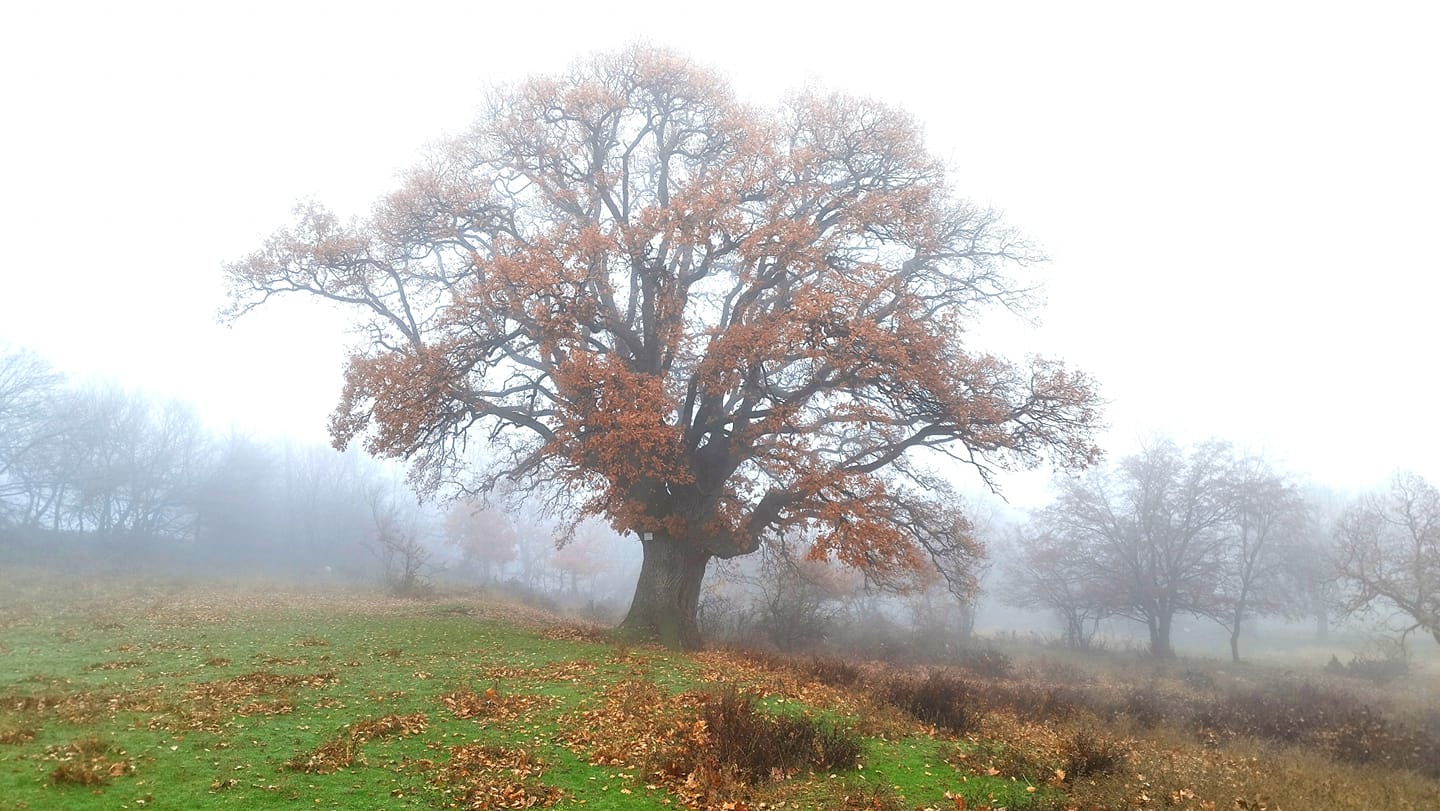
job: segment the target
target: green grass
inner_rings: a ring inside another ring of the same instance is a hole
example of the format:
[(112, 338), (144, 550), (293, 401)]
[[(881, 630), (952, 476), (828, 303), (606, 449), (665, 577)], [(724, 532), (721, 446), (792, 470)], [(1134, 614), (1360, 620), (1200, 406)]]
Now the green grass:
[[(413, 604), (306, 601), (301, 607), (231, 606), (223, 600), (211, 610), (168, 610), (163, 602), (112, 614), (98, 602), (81, 611), (11, 612), (0, 623), (0, 738), (11, 732), (15, 742), (0, 743), (0, 811), (167, 808), (324, 809), (440, 808), (453, 798), (434, 778), (455, 747), (473, 742), (524, 750), (544, 763), (542, 774), (529, 780), (564, 792), (563, 806), (602, 809), (674, 809), (679, 800), (633, 765), (593, 765), (560, 737), (583, 709), (600, 707), (604, 690), (626, 679), (652, 682), (668, 694), (715, 689), (696, 658), (657, 649), (550, 639), (462, 604)], [(1050, 796), (1048, 789), (1028, 793), (1023, 781), (963, 774), (942, 760), (938, 743), (916, 726), (909, 734), (867, 738), (863, 768), (837, 775), (809, 775), (767, 788), (804, 807), (832, 802), (836, 794), (886, 790), (905, 808), (946, 804), (945, 792), (964, 794), (972, 803), (1022, 808)], [(285, 764), (332, 739), (345, 739), (353, 725), (379, 717), (424, 713), (430, 723), (423, 733), (358, 741), (362, 761), (327, 774), (294, 771)], [(457, 718), (440, 697), (462, 689), (530, 703), (524, 713), (512, 719)], [(71, 744), (97, 738), (103, 784), (79, 785), (53, 779)], [(761, 704), (771, 713), (810, 713), (845, 727), (861, 724), (855, 714), (771, 694)], [(224, 700), (218, 708), (196, 698), (196, 685), (283, 684), (285, 677), (306, 677), (309, 681)]]

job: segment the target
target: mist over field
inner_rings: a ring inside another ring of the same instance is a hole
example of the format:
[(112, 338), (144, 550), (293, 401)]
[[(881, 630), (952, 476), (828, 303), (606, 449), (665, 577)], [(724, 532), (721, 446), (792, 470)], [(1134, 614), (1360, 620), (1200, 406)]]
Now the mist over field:
[[(472, 592), (496, 595), (605, 624), (623, 618), (641, 566), (640, 545), (599, 519), (567, 520), (521, 493), (417, 498), (403, 467), (323, 446), (262, 440), (208, 430), (192, 408), (110, 385), (67, 382), (34, 353), (10, 350), (0, 358), (5, 399), (0, 560), (13, 571), (48, 572), (94, 582), (177, 582), (235, 579), (262, 589), (267, 582), (365, 591), (417, 599)], [(979, 591), (957, 593), (937, 576), (900, 590), (869, 581), (862, 570), (809, 556), (804, 535), (779, 538), (755, 555), (717, 562), (708, 569), (698, 612), (708, 638), (789, 652), (826, 652), (877, 658), (945, 655), (960, 647), (996, 640), (1131, 653), (1151, 650), (1144, 600), (1123, 592), (1136, 576), (1106, 554), (1149, 554), (1139, 538), (1119, 536), (1116, 549), (1096, 543), (1100, 529), (1084, 524), (1081, 506), (1125, 478), (1111, 462), (1081, 478), (1058, 480), (1067, 496), (1029, 513), (979, 493), (965, 503), (986, 554), (975, 566)], [(1295, 478), (1267, 469), (1237, 483), (1216, 478), (1189, 508), (1214, 505), (1244, 484), (1273, 500), (1231, 512), (1191, 539), (1195, 582), (1155, 571), (1149, 588), (1174, 590), (1173, 647), (1185, 656), (1229, 657), (1229, 633), (1238, 626), (1245, 659), (1287, 666), (1378, 659), (1429, 672), (1436, 650), (1428, 629), (1383, 598), (1362, 602), (1363, 581), (1339, 570), (1346, 541), (1371, 523), (1433, 507), (1433, 491), (1414, 479), (1412, 501), (1385, 513), (1386, 493), (1354, 496), (1300, 486)], [(1183, 475), (1184, 450), (1158, 440), (1149, 460)], [(1198, 454), (1233, 452), (1211, 446), (1188, 450), (1194, 466)], [(1158, 515), (1136, 514), (1135, 521), (1154, 522)], [(1134, 472), (1141, 458), (1120, 464)]]

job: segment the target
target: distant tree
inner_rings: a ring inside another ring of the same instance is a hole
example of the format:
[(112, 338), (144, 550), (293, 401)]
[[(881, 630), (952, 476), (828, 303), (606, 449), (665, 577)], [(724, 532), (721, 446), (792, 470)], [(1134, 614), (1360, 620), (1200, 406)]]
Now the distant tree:
[(1440, 644), (1440, 490), (1417, 475), (1403, 472), (1395, 477), (1387, 491), (1363, 496), (1342, 515), (1336, 528), (1338, 574), (1348, 588), (1346, 606), (1349, 610), (1388, 609), (1402, 618), (1402, 639), (1415, 631), (1427, 632)]
[(571, 537), (556, 550), (552, 558), (552, 563), (569, 582), (569, 590), (576, 593), (579, 589), (579, 581), (584, 580), (593, 592), (595, 580), (608, 568), (607, 557), (613, 544), (620, 540), (608, 526), (596, 519), (589, 519), (578, 526)]
[(279, 486), (280, 527), (283, 534), (283, 566), (308, 570), (328, 566), (347, 569), (350, 577), (369, 577), (370, 567), (360, 562), (366, 558), (365, 547), (375, 530), (374, 502), (376, 492), (388, 492), (387, 471), (360, 453), (337, 453), (331, 448), (287, 444), (281, 448), (276, 476)]
[(452, 503), (447, 512), (444, 526), (446, 542), (459, 550), (464, 560), (479, 569), (481, 580), (494, 583), (506, 565), (516, 560), (518, 553), (518, 536), (511, 519), (501, 510), (478, 499), (460, 499)]
[(415, 509), (406, 507), (404, 497), (397, 487), (379, 484), (368, 495), (373, 525), (371, 539), (373, 548), (381, 563), (382, 580), (393, 595), (403, 597), (424, 597), (432, 592), (432, 551), (422, 540), (422, 523)]
[(1289, 550), (1289, 563), (1284, 574), (1298, 613), (1314, 620), (1317, 640), (1328, 640), (1332, 620), (1345, 612), (1344, 585), (1337, 572), (1337, 541), (1334, 530), (1345, 507), (1331, 491), (1312, 487), (1304, 493), (1308, 519), (1308, 531), (1298, 544)]
[(1172, 630), (1176, 613), (1215, 617), (1225, 605), (1218, 588), (1224, 569), (1224, 539), (1237, 508), (1231, 492), (1233, 460), (1229, 445), (1211, 440), (1185, 451), (1164, 439), (1110, 468), (1095, 470), (1082, 477), (1062, 481), (1060, 499), (1039, 515), (1038, 530), (1064, 549), (1059, 561), (1083, 561), (1112, 597), (1109, 604), (1115, 614), (1128, 617), (1147, 625), (1151, 654), (1161, 657), (1173, 656)]
[(48, 443), (53, 442), (58, 429), (55, 418), (62, 379), (43, 359), (31, 352), (0, 347), (0, 529), (7, 523), (30, 524), (43, 495), (43, 482), (37, 481), (34, 474), (40, 467)]
[[(637, 46), (496, 94), (475, 127), (433, 153), (363, 223), (347, 224), (316, 204), (301, 207), (296, 224), (226, 270), (237, 316), (278, 295), (302, 292), (355, 308), (368, 338), (351, 358), (330, 430), (338, 447), (360, 438), (373, 454), (410, 459), (417, 483), (432, 489), (449, 480), (484, 489), (505, 478), (544, 491), (553, 504), (639, 534), (645, 555), (625, 629), (687, 647), (699, 643), (695, 609), (708, 562), (755, 552), (765, 539), (800, 529), (814, 540), (806, 555), (863, 569), (876, 579), (906, 578), (972, 541), (954, 536), (964, 521), (910, 519), (949, 514), (948, 494), (925, 474), (924, 460), (948, 453), (988, 476), (996, 468), (1029, 467), (1048, 457), (1070, 467), (1091, 462), (1097, 402), (1088, 379), (1049, 359), (1020, 365), (973, 347), (967, 325), (989, 304), (1024, 310), (1032, 299), (1007, 270), (1042, 258), (994, 212), (959, 199), (909, 117), (875, 101), (803, 92), (771, 112), (740, 104), (720, 79), (672, 53)], [(497, 462), (472, 480), (467, 474), (468, 441), (488, 439)]]
[(1045, 530), (1032, 530), (1018, 534), (1018, 553), (1006, 570), (1006, 580), (1002, 599), (1014, 607), (1049, 611), (1059, 619), (1063, 628), (1063, 639), (1067, 647), (1081, 649), (1089, 648), (1102, 620), (1118, 611), (1119, 606), (1112, 573), (1102, 570), (1093, 556), (1093, 547), (1088, 543), (1077, 543), (1067, 533), (1053, 534)]
[(1219, 602), (1214, 617), (1228, 632), (1232, 661), (1240, 662), (1239, 639), (1243, 623), (1257, 616), (1295, 614), (1294, 571), (1309, 527), (1306, 504), (1299, 489), (1262, 460), (1252, 458), (1241, 461), (1236, 467), (1229, 488), (1233, 509), (1231, 524), (1222, 541), (1217, 595)]
[(796, 536), (771, 540), (763, 551), (762, 563), (756, 580), (757, 594), (752, 609), (758, 627), (769, 641), (782, 650), (793, 651), (822, 642), (831, 625), (841, 613), (841, 600), (862, 586), (860, 579), (826, 561), (810, 559), (803, 554), (804, 540)]
[(281, 488), (282, 461), (274, 450), (237, 432), (216, 441), (212, 465), (196, 484), (194, 498), (196, 515), (194, 533), (195, 554), (201, 563), (234, 567), (244, 562), (275, 561), (284, 551), (284, 529), (280, 524), (278, 506), (284, 500)]
[(193, 537), (196, 487), (210, 464), (211, 445), (192, 408), (178, 402), (160, 403), (138, 393), (107, 385), (71, 391), (52, 418), (55, 426), (37, 458), (33, 483), (42, 483), (54, 493), (47, 507), (54, 513), (54, 527), (91, 533), (117, 553), (135, 551), (135, 544), (158, 540), (176, 540)]

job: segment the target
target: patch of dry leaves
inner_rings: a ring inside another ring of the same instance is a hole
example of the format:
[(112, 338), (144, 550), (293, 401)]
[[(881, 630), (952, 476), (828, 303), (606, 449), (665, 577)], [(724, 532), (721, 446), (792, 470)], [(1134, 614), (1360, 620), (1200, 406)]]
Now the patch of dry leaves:
[(539, 782), (546, 764), (523, 749), (513, 749), (480, 744), (469, 744), (452, 748), (450, 760), (438, 769), (432, 781), (445, 794), (447, 807), (471, 810), (546, 808), (556, 805), (564, 797), (560, 789)]
[(539, 695), (513, 694), (502, 694), (492, 687), (481, 692), (465, 687), (441, 696), (440, 701), (455, 717), (463, 719), (480, 718), (497, 721), (507, 721), (529, 716), (537, 711), (553, 707), (557, 701), (554, 697)]
[(429, 718), (422, 712), (408, 715), (389, 715), (357, 722), (309, 752), (299, 753), (284, 765), (287, 769), (307, 773), (328, 774), (358, 763), (365, 762), (359, 747), (372, 740), (421, 734), (429, 728)]
[(47, 747), (42, 759), (58, 763), (49, 774), (51, 782), (59, 784), (65, 783), (90, 786), (106, 784), (112, 779), (134, 771), (133, 763), (126, 757), (127, 753), (97, 738), (89, 737), (59, 746)]

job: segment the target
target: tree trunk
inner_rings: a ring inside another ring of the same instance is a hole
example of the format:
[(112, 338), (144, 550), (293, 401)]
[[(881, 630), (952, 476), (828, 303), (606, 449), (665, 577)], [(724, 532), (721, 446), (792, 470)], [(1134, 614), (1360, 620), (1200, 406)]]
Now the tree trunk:
[(1239, 640), (1243, 618), (1243, 606), (1238, 606), (1234, 612), (1233, 620), (1230, 626), (1230, 646), (1232, 657), (1232, 662), (1236, 664), (1240, 663), (1239, 646)]
[(1153, 619), (1150, 625), (1151, 647), (1151, 655), (1157, 658), (1174, 658), (1175, 654), (1171, 641), (1171, 632), (1173, 621), (1173, 614), (1163, 611), (1159, 616)]
[(681, 541), (656, 536), (654, 540), (642, 541), (643, 561), (634, 596), (628, 614), (620, 626), (621, 632), (635, 638), (658, 641), (670, 647), (692, 649), (700, 648), (697, 614), (701, 583), (711, 555)]

